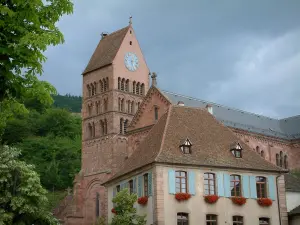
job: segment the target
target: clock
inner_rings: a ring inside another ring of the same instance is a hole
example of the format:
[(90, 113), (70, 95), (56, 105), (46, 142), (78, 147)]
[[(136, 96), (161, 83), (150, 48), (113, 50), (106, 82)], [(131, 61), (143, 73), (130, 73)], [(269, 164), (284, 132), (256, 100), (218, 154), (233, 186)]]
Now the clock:
[(139, 65), (138, 58), (134, 53), (129, 52), (125, 54), (124, 61), (126, 67), (129, 71), (133, 71), (137, 70), (137, 69)]

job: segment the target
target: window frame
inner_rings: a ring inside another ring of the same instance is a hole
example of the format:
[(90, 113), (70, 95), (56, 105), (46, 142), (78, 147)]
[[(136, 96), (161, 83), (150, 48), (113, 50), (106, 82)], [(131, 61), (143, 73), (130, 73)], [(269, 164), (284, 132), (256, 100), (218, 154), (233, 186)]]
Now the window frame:
[[(215, 173), (207, 172), (205, 173), (204, 174), (204, 195), (216, 195), (216, 177)], [(213, 181), (213, 183), (211, 186), (211, 182), (209, 181)], [(210, 175), (212, 175), (212, 178), (210, 178)], [(207, 185), (206, 183), (205, 181), (207, 181)], [(205, 176), (208, 175), (208, 177)], [(206, 192), (207, 190), (208, 192), (208, 193)], [(214, 188), (211, 188), (212, 187)]]
[[(257, 198), (266, 198), (268, 197), (267, 188), (267, 178), (262, 176), (256, 176), (256, 184)], [(258, 181), (259, 178), (263, 178), (264, 179), (263, 183), (262, 181)], [(265, 186), (262, 188), (263, 184)], [(263, 189), (264, 189), (263, 193), (262, 190)]]
[(116, 188), (117, 193), (120, 192), (121, 188), (120, 190), (120, 185), (117, 185)]
[(132, 194), (133, 192), (133, 180), (129, 180), (128, 184), (129, 188), (129, 193)]
[[(188, 193), (188, 178), (187, 173), (186, 171), (178, 170), (179, 171), (175, 171), (175, 189), (176, 193)], [(179, 190), (178, 192), (177, 184), (179, 184)], [(181, 173), (184, 173), (184, 176), (181, 176)], [(185, 183), (182, 182), (184, 179)], [(179, 182), (176, 181), (179, 179)], [(178, 175), (179, 172), (179, 177)], [(184, 186), (186, 187), (183, 187)], [(183, 191), (184, 190), (186, 191)]]
[[(243, 225), (244, 224), (244, 220), (243, 216), (238, 215), (234, 215), (232, 218), (232, 224), (235, 225)], [(242, 220), (239, 220), (240, 219)]]
[[(271, 223), (270, 222), (270, 218), (266, 217), (260, 217), (259, 220), (259, 225), (270, 225)], [(266, 220), (267, 223), (261, 223), (261, 220)]]
[[(188, 225), (189, 223), (189, 214), (187, 213), (180, 212), (178, 213), (177, 214), (177, 225)], [(179, 216), (184, 217), (186, 218), (178, 218)]]
[[(231, 174), (230, 177), (230, 187), (231, 197), (241, 197), (242, 195), (242, 184), (241, 175), (235, 174)], [(239, 183), (239, 195), (237, 195), (237, 184), (235, 183)], [(232, 195), (232, 188), (234, 189), (234, 195)], [(234, 177), (234, 180), (231, 179), (231, 177)], [(239, 179), (240, 180), (236, 180), (237, 176)], [(232, 182), (234, 186), (232, 187)]]
[(214, 214), (206, 214), (206, 225), (217, 225), (218, 223), (218, 215)]
[(149, 196), (148, 185), (149, 185), (148, 174), (149, 173), (147, 173), (143, 175), (143, 188), (144, 196)]

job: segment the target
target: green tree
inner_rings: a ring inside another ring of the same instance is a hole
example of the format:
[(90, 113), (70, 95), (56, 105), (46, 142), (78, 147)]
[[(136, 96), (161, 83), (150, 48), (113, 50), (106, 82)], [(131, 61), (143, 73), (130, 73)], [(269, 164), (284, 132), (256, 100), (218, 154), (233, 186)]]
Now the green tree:
[(72, 13), (73, 7), (71, 0), (32, 0), (28, 1), (20, 0), (1, 0), (0, 9), (0, 136), (3, 131), (6, 124), (6, 120), (10, 117), (17, 111), (27, 112), (23, 104), (24, 98), (35, 98), (44, 103), (50, 103), (53, 101), (50, 95), (56, 93), (55, 88), (47, 82), (38, 80), (38, 75), (41, 75), (43, 71), (42, 66), (46, 59), (44, 52), (50, 44), (54, 46), (64, 42), (63, 36), (56, 25), (62, 15)]
[(18, 149), (6, 146), (1, 146), (0, 149), (0, 225), (25, 225), (29, 224), (42, 225), (53, 225), (59, 223), (47, 209), (47, 199), (46, 195), (47, 191), (41, 186), (39, 176), (34, 170), (33, 166), (19, 160), (20, 151)]
[(129, 194), (128, 189), (124, 189), (117, 193), (117, 194), (112, 200), (115, 204), (116, 216), (115, 214), (112, 220), (111, 225), (145, 225), (146, 223), (145, 216), (140, 216), (136, 214), (136, 208), (132, 207), (137, 200), (137, 195), (135, 194)]

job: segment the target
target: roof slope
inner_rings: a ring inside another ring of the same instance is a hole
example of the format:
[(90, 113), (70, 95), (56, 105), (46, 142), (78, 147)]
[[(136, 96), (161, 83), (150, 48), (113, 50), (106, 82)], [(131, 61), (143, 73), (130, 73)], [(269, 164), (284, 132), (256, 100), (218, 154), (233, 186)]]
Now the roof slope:
[(289, 212), (288, 215), (291, 216), (296, 215), (300, 215), (300, 205), (298, 206)]
[(106, 36), (102, 39), (101, 39), (92, 56), (86, 68), (83, 73), (84, 74), (100, 68), (107, 65), (111, 64), (115, 57), (122, 43), (124, 38), (127, 33), (129, 28), (130, 28), (130, 25), (126, 27), (112, 33)]
[(194, 107), (198, 107), (203, 108), (209, 103), (213, 108), (213, 113), (217, 120), (221, 122), (226, 126), (244, 130), (283, 139), (289, 140), (296, 139), (300, 138), (300, 116), (298, 116), (282, 119), (280, 120), (236, 109), (224, 106), (206, 101), (199, 99), (193, 98), (166, 91), (162, 91), (165, 96), (175, 105), (180, 101), (184, 102), (185, 106)]
[(294, 175), (289, 173), (290, 174), (286, 174), (285, 177), (286, 191), (295, 192), (300, 192), (300, 178), (298, 178), (298, 177)]
[[(231, 168), (240, 168), (244, 169), (279, 172), (284, 170), (259, 157), (261, 156), (252, 150), (237, 137), (231, 130), (220, 123), (210, 114), (205, 110), (197, 108), (193, 108), (180, 106), (171, 106), (169, 109), (152, 128), (150, 132), (130, 158), (126, 160), (123, 166), (120, 170), (111, 180), (141, 167), (155, 162), (201, 166), (207, 166)], [(243, 157), (238, 159), (234, 157), (230, 151), (230, 146), (236, 142), (240, 143), (243, 149)], [(182, 154), (179, 147), (184, 138), (188, 138), (192, 144), (192, 154)]]

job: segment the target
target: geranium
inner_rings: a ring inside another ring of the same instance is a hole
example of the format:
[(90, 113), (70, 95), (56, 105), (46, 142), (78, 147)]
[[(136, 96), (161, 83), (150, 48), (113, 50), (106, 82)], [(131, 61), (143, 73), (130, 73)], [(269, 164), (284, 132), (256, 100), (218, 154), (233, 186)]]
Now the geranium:
[(112, 213), (117, 214), (116, 210), (114, 209), (116, 208), (112, 208), (111, 211)]
[(257, 199), (257, 202), (260, 206), (267, 207), (271, 206), (273, 202), (272, 201), (271, 199), (267, 198), (261, 198)]
[(138, 204), (142, 205), (146, 205), (148, 201), (148, 197), (147, 196), (143, 196), (143, 197), (138, 198)]
[(177, 193), (176, 192), (175, 197), (178, 201), (182, 201), (187, 200), (190, 198), (191, 198), (191, 194), (187, 193)]
[(242, 197), (241, 197), (235, 196), (237, 197), (232, 197), (231, 199), (234, 204), (240, 205), (244, 205), (246, 202), (246, 198)]
[(208, 204), (212, 204), (218, 201), (219, 197), (220, 196), (214, 195), (206, 195), (205, 197), (204, 195), (205, 202), (210, 203)]

